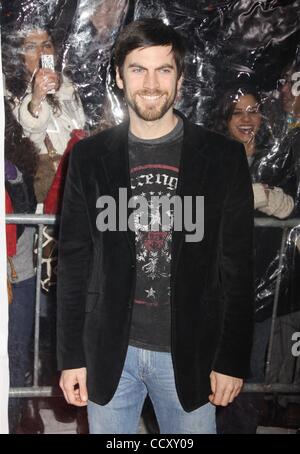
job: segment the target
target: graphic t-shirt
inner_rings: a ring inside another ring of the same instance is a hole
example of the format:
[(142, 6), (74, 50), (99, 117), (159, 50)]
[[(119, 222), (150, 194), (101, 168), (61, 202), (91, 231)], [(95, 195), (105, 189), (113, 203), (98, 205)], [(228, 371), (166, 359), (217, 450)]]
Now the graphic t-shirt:
[[(138, 204), (134, 220), (136, 243), (136, 264), (137, 276), (130, 339), (130, 345), (156, 351), (170, 351), (171, 322), (170, 309), (170, 281), (171, 259), (171, 233), (173, 218), (173, 204), (160, 205), (156, 202), (163, 196), (170, 198), (175, 196), (177, 186), (179, 165), (183, 138), (183, 121), (179, 118), (176, 127), (168, 134), (158, 139), (150, 140), (139, 139), (129, 132), (129, 158), (132, 195), (135, 199), (142, 202)], [(164, 209), (164, 216), (161, 215)]]

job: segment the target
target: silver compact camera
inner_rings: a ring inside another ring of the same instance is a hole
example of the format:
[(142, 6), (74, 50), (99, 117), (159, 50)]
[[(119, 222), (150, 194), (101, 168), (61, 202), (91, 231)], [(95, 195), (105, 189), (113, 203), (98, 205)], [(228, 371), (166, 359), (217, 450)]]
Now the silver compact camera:
[[(55, 71), (54, 58), (55, 57), (51, 54), (42, 54), (40, 58), (41, 62), (41, 67), (45, 69), (49, 69), (53, 71)], [(53, 90), (48, 91), (48, 94), (53, 94), (55, 93), (55, 89), (51, 89)]]

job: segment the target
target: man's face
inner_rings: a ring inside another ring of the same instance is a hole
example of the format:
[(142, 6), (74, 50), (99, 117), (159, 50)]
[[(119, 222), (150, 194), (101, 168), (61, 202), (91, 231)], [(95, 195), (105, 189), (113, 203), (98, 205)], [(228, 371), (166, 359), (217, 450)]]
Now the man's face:
[(177, 93), (181, 85), (181, 77), (178, 81), (178, 76), (176, 64), (173, 52), (171, 46), (154, 46), (145, 48), (138, 48), (129, 53), (125, 59), (122, 76), (117, 68), (117, 84), (119, 88), (124, 90), (125, 98), (129, 108), (129, 113), (133, 114), (146, 121), (155, 121), (161, 119), (172, 107), (175, 101)]
[(288, 71), (284, 76), (284, 82), (281, 89), (280, 94), (283, 110), (286, 112), (296, 116), (300, 115), (300, 95), (296, 96), (293, 93), (293, 85), (295, 84), (295, 80), (292, 79), (294, 73), (292, 71)]

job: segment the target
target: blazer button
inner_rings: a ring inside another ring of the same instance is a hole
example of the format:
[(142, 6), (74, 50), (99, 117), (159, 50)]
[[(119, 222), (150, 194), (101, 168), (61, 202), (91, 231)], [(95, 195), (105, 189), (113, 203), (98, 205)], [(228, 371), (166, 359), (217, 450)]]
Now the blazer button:
[(132, 264), (131, 267), (131, 269), (135, 269), (136, 267), (136, 265)]

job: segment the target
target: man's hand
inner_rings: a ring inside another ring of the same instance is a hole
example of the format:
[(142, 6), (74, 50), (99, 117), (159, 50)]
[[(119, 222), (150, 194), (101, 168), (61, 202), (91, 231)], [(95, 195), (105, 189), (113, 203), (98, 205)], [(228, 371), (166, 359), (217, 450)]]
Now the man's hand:
[(212, 393), (209, 397), (210, 402), (215, 405), (227, 406), (230, 403), (237, 397), (241, 390), (243, 385), (243, 380), (239, 378), (233, 377), (212, 371), (210, 377)]
[(86, 374), (87, 376), (86, 368), (79, 368), (77, 369), (73, 369), (63, 370), (61, 376), (59, 384), (64, 394), (66, 401), (70, 404), (77, 406), (87, 406), (88, 396), (86, 384)]

